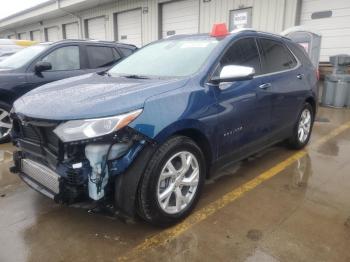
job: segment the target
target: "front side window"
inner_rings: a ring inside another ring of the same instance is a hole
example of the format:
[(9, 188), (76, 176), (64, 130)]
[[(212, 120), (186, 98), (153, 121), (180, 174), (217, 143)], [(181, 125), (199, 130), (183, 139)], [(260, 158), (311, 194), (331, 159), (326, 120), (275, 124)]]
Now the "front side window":
[(197, 72), (203, 65), (219, 42), (218, 40), (211, 38), (203, 38), (199, 39), (189, 38), (183, 38), (179, 39), (170, 39), (157, 42), (149, 45), (141, 49), (123, 60), (111, 69), (109, 73), (114, 76), (127, 75), (136, 75), (160, 77), (182, 77), (189, 76)]
[(114, 48), (109, 47), (97, 46), (87, 46), (87, 51), (89, 59), (90, 68), (93, 69), (110, 66), (117, 62), (121, 57)]
[(292, 55), (282, 43), (273, 40), (267, 39), (260, 39), (261, 47), (262, 47), (264, 64), (263, 67), (263, 71), (265, 74), (287, 70), (295, 67), (297, 63), (295, 59)]
[(80, 69), (80, 56), (79, 47), (77, 46), (66, 46), (54, 50), (48, 55), (42, 59), (42, 61), (49, 62), (52, 66), (51, 72), (52, 71), (72, 70), (76, 70)]
[(222, 67), (228, 65), (235, 65), (251, 67), (255, 69), (256, 75), (260, 74), (261, 70), (259, 53), (257, 47), (256, 42), (254, 38), (246, 38), (237, 41), (229, 48), (222, 58), (220, 62), (220, 66), (218, 71), (221, 71)]

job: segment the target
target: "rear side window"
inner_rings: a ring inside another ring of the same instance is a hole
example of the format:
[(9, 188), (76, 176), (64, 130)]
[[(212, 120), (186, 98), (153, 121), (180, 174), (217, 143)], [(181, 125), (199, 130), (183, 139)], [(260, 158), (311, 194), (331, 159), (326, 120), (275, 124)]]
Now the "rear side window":
[(260, 39), (260, 45), (261, 43), (263, 62), (264, 60), (263, 67), (263, 74), (277, 72), (287, 70), (293, 68), (297, 65), (297, 62), (293, 56), (283, 44), (277, 41), (272, 40), (268, 39)]
[(297, 56), (300, 62), (304, 65), (309, 67), (313, 67), (313, 65), (307, 54), (305, 50), (301, 45), (294, 43), (288, 43), (288, 46), (294, 54), (295, 55)]
[(89, 64), (91, 69), (93, 69), (110, 66), (117, 62), (121, 57), (117, 51), (113, 48), (112, 47), (94, 46), (87, 46), (87, 51), (89, 59)]
[(72, 70), (76, 70), (80, 69), (80, 58), (79, 47), (77, 46), (66, 46), (64, 47), (58, 48), (53, 51), (48, 55), (42, 59), (42, 61), (49, 62), (52, 66), (52, 71)]
[(134, 52), (134, 50), (126, 48), (120, 47), (119, 46), (119, 50), (123, 53), (123, 55), (126, 57), (130, 55)]
[(219, 71), (223, 66), (230, 65), (236, 65), (252, 67), (255, 69), (256, 75), (259, 75), (261, 72), (260, 59), (259, 54), (256, 43), (254, 38), (246, 38), (237, 41), (228, 49), (222, 58), (220, 62), (220, 66)]

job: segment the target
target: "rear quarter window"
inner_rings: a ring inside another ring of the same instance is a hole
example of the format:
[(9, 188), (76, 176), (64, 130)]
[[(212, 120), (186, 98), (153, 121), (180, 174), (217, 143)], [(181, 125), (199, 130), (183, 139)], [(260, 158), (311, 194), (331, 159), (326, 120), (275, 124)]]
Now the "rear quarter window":
[(126, 57), (130, 55), (135, 51), (136, 51), (136, 49), (134, 50), (127, 48), (120, 47), (118, 48), (122, 54)]
[(296, 43), (287, 43), (287, 44), (290, 49), (299, 60), (302, 64), (308, 67), (313, 67), (313, 65), (306, 52), (303, 47)]

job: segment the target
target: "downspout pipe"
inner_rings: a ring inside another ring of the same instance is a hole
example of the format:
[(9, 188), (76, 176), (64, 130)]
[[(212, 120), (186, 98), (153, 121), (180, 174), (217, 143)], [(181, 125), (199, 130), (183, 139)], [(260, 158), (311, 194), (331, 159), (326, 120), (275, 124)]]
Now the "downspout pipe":
[(296, 11), (295, 22), (295, 26), (299, 26), (300, 24), (301, 18), (302, 4), (302, 0), (297, 0)]
[(78, 19), (79, 20), (80, 34), (80, 38), (82, 39), (84, 38), (83, 27), (83, 18), (80, 16), (68, 11), (61, 7), (61, 0), (57, 0), (57, 8), (63, 12), (72, 16)]

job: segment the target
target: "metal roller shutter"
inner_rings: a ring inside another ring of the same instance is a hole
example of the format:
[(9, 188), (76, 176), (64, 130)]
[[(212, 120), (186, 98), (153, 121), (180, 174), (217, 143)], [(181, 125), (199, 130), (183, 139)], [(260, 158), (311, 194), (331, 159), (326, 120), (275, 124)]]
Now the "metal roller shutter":
[(79, 36), (78, 23), (74, 22), (76, 23), (72, 23), (66, 24), (63, 26), (64, 30), (64, 38), (67, 39), (79, 39)]
[(26, 40), (26, 33), (25, 32), (23, 33), (19, 33), (18, 35), (18, 39)]
[(199, 32), (199, 0), (183, 0), (181, 1), (176, 1), (162, 4), (162, 14), (161, 35), (163, 38), (171, 35), (178, 34), (190, 34)]
[(45, 29), (46, 33), (46, 41), (53, 42), (54, 42), (59, 40), (59, 36), (58, 27), (50, 27)]
[(40, 42), (41, 40), (41, 34), (40, 30), (34, 30), (36, 31), (31, 31), (31, 39), (32, 41), (36, 41)]
[(106, 40), (106, 28), (105, 17), (96, 17), (98, 18), (89, 19), (86, 24), (87, 26), (87, 36), (89, 39), (102, 40)]
[(142, 24), (141, 9), (136, 9), (138, 10), (133, 10), (124, 12), (117, 14), (117, 20), (116, 18), (117, 26), (117, 41), (119, 42), (133, 44), (139, 47), (143, 46), (142, 45)]
[(301, 19), (300, 24), (311, 30), (314, 30), (322, 35), (321, 51), (320, 62), (328, 62), (330, 56), (343, 53), (348, 54), (350, 53), (350, 0), (344, 0), (330, 1), (328, 0), (303, 0), (302, 2)]

